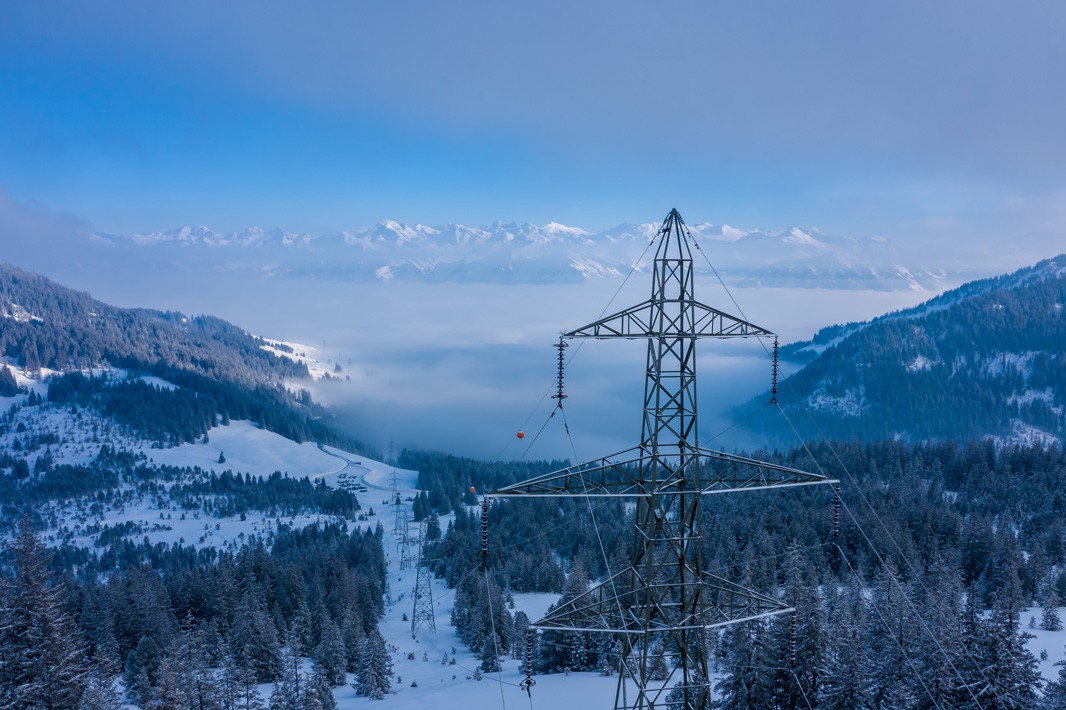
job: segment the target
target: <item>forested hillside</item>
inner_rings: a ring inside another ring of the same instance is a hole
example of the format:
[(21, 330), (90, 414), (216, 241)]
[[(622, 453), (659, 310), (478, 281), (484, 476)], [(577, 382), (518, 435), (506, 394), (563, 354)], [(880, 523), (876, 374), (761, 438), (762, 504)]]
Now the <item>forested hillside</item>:
[[(710, 572), (777, 596), (798, 610), (797, 614), (737, 625), (711, 635), (713, 663), (725, 676), (720, 688), (723, 708), (929, 708), (1036, 707), (1040, 691), (1034, 656), (1025, 647), (1028, 625), (1061, 629), (1058, 609), (1066, 591), (1066, 456), (1059, 447), (995, 447), (992, 443), (912, 445), (893, 441), (872, 444), (828, 442), (779, 454), (759, 452), (756, 457), (806, 469), (818, 464), (843, 482), (841, 526), (834, 532), (831, 486), (708, 497), (703, 508), (704, 564)], [(519, 656), (526, 616), (499, 614), (512, 593), (551, 589), (565, 602), (628, 564), (632, 542), (632, 512), (611, 501), (531, 499), (494, 502), (489, 512), (490, 552), (486, 573), (480, 573), (480, 523), (460, 509), (441, 540), (426, 548), (435, 570), (457, 588), (453, 624), (488, 672), (495, 668), (497, 649), (514, 649)], [(617, 641), (603, 634), (546, 632), (537, 636), (534, 662), (539, 673), (586, 670), (611, 673), (619, 662)], [(665, 679), (669, 647), (665, 639), (657, 666)], [(1049, 697), (1066, 697), (1066, 685), (1050, 685)], [(1044, 607), (1034, 618), (1019, 618), (1023, 608)], [(799, 651), (791, 655), (793, 632)]]
[(263, 384), (272, 385), (284, 378), (308, 377), (307, 367), (288, 358), (278, 357), (262, 348), (264, 341), (223, 320), (206, 315), (191, 317), (175, 312), (117, 308), (95, 300), (88, 294), (63, 287), (42, 276), (0, 263), (0, 355), (31, 372), (43, 367), (55, 370), (84, 369), (108, 365), (138, 369), (157, 367), (193, 372), (216, 379), (250, 385)]
[(188, 317), (180, 313), (118, 308), (96, 301), (86, 294), (62, 287), (37, 274), (0, 264), (0, 396), (14, 396), (19, 390), (9, 366), (1, 364), (4, 359), (32, 375), (43, 368), (60, 372), (46, 377), (48, 402), (60, 405), (88, 407), (119, 422), (135, 434), (165, 447), (203, 437), (212, 426), (235, 419), (247, 419), (297, 442), (314, 440), (356, 451), (367, 451), (363, 444), (329, 426), (331, 414), (313, 402), (307, 389), (290, 390), (291, 382), (310, 381), (308, 367), (297, 359), (275, 354), (290, 349), (285, 344), (256, 337), (227, 322), (211, 316)]
[[(782, 382), (777, 399), (805, 438), (821, 436), (874, 440), (895, 436), (913, 440), (974, 440), (989, 436), (1008, 442), (1062, 441), (1066, 433), (1066, 364), (1066, 254), (1004, 277), (971, 283), (910, 310), (884, 316), (868, 323), (834, 327), (820, 332), (813, 341), (782, 348), (783, 357), (813, 358), (806, 366)], [(781, 418), (752, 416), (770, 399), (768, 394), (755, 399), (736, 413), (752, 430), (792, 442), (795, 437)]]

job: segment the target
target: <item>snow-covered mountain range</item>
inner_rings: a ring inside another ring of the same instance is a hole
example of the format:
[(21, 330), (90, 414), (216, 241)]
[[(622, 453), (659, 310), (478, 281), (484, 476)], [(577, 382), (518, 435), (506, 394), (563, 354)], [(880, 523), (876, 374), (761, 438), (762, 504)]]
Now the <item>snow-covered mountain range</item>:
[[(224, 234), (203, 226), (129, 235), (93, 233), (93, 243), (118, 250), (149, 249), (158, 255), (179, 254), (182, 259), (231, 260), (278, 275), (314, 273), (337, 278), (359, 279), (536, 283), (557, 283), (629, 273), (636, 263), (638, 271), (651, 262), (646, 250), (659, 225), (655, 224), (623, 224), (597, 233), (553, 222), (542, 226), (499, 222), (483, 228), (454, 224), (435, 226), (403, 224), (391, 220), (334, 234), (314, 234), (252, 228)], [(922, 259), (881, 238), (859, 238), (830, 235), (813, 228), (791, 227), (780, 231), (739, 229), (726, 224), (690, 224), (691, 236), (700, 249), (694, 255), (697, 270), (711, 272), (711, 264), (726, 281), (737, 285), (887, 290), (942, 290), (953, 278), (942, 270), (920, 263)]]

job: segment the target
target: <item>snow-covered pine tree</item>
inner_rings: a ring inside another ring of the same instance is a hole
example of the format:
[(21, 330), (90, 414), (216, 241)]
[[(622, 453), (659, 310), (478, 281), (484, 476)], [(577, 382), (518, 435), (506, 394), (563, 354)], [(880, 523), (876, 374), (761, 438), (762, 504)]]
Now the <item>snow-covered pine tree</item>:
[(966, 650), (956, 667), (960, 677), (956, 678), (952, 693), (952, 706), (965, 710), (980, 710), (992, 699), (990, 680), (987, 670), (988, 659), (984, 649), (987, 633), (986, 622), (983, 617), (980, 605), (980, 596), (974, 584), (967, 589), (961, 614), (960, 629), (961, 646), (960, 651)]
[(383, 699), (391, 688), (391, 682), (392, 660), (390, 656), (384, 639), (379, 630), (375, 628), (366, 636), (361, 654), (360, 666), (356, 680), (353, 684), (358, 694), (377, 700)]
[(906, 596), (907, 591), (900, 583), (890, 562), (887, 567), (879, 570), (873, 587), (867, 634), (869, 648), (865, 673), (870, 680), (871, 688), (870, 707), (876, 710), (898, 710), (915, 706), (914, 684), (918, 678), (916, 631), (917, 625)]
[(1061, 660), (1053, 664), (1060, 669), (1057, 676), (1054, 680), (1047, 683), (1040, 701), (1040, 710), (1066, 710), (1066, 660)]
[(984, 646), (986, 672), (992, 691), (984, 695), (991, 698), (986, 707), (995, 707), (1007, 710), (1021, 710), (1035, 707), (1041, 682), (1036, 660), (1026, 647), (1026, 640), (1033, 637), (1023, 630), (1018, 622), (1017, 608), (1008, 588), (1001, 598), (998, 594), (987, 624), (987, 634)]
[(1060, 601), (1053, 585), (1049, 583), (1043, 599), (1040, 628), (1050, 631), (1058, 631), (1063, 629), (1063, 625), (1061, 619), (1058, 609)]
[(164, 655), (152, 636), (145, 636), (131, 652), (127, 655), (124, 672), (124, 681), (129, 694), (142, 705), (147, 704), (151, 696), (151, 691), (158, 683)]
[(649, 667), (649, 678), (654, 681), (664, 681), (668, 679), (670, 674), (670, 670), (665, 659), (665, 650), (661, 641), (653, 647), (652, 656), (652, 661)]
[[(818, 581), (812, 565), (802, 554), (798, 544), (794, 541), (788, 547), (783, 565), (784, 602), (796, 610), (794, 614), (777, 615), (770, 622), (770, 653), (764, 664), (774, 668), (772, 682), (775, 707), (790, 710), (805, 708), (817, 694), (821, 669), (824, 664), (825, 641), (824, 630), (825, 620), (818, 589)], [(796, 644), (795, 657), (791, 654), (793, 636)]]
[(530, 623), (528, 616), (520, 610), (515, 613), (513, 623), (513, 631), (511, 647), (511, 655), (513, 659), (524, 659), (526, 654), (526, 647), (527, 643), (526, 636)]
[(210, 666), (204, 628), (194, 624), (191, 617), (184, 621), (182, 631), (169, 648), (160, 673), (171, 674), (175, 679), (177, 685), (188, 699), (189, 707), (201, 710), (210, 710), (221, 709), (222, 705), (218, 674)]
[(361, 649), (364, 636), (363, 625), (359, 611), (354, 605), (349, 605), (342, 616), (341, 631), (345, 652), (345, 670), (350, 673), (354, 673), (358, 671)]
[(322, 623), (321, 639), (313, 654), (315, 660), (322, 673), (331, 686), (339, 686), (345, 684), (346, 651), (341, 632), (331, 620), (325, 619)]
[(956, 559), (946, 559), (937, 552), (927, 570), (922, 573), (922, 584), (916, 585), (914, 593), (917, 607), (923, 610), (921, 630), (916, 642), (918, 648), (916, 661), (920, 676), (915, 678), (912, 693), (922, 703), (928, 703), (935, 707), (954, 707), (959, 700), (972, 700), (964, 688), (964, 697), (958, 696), (960, 669), (973, 663), (966, 657), (970, 649), (963, 643), (961, 606), (962, 594), (961, 573)]
[(161, 663), (156, 684), (150, 688), (148, 701), (144, 706), (146, 710), (170, 710), (180, 708), (191, 708), (196, 707), (187, 682), (187, 674), (181, 664), (180, 658), (174, 655), (169, 655)]
[(300, 635), (301, 629), (296, 628), (295, 624), (290, 630), (289, 642), (284, 648), (282, 654), (282, 671), (281, 676), (275, 683), (269, 706), (270, 710), (301, 710), (301, 705), (306, 689), (301, 667), (302, 660), (299, 654), (301, 646)]
[(749, 710), (753, 708), (773, 708), (770, 673), (766, 670), (765, 659), (768, 653), (768, 633), (762, 620), (731, 625), (725, 630), (721, 645), (725, 661), (726, 673), (718, 688), (722, 696), (719, 705), (721, 710)]
[[(322, 710), (336, 710), (337, 705), (332, 690), (333, 685), (329, 676), (320, 665), (316, 663), (313, 672), (307, 679), (307, 703), (317, 702)], [(310, 710), (309, 707), (303, 710)]]
[[(665, 695), (665, 707), (670, 709), (677, 708), (682, 708), (685, 700), (685, 694), (683, 688), (676, 685)], [(699, 686), (708, 682), (699, 672), (692, 675), (691, 681), (694, 686)], [(711, 710), (711, 698), (709, 693), (706, 700), (702, 707), (696, 707), (695, 710)], [(694, 689), (689, 691), (692, 693), (699, 691)]]
[(817, 707), (827, 710), (854, 710), (868, 707), (871, 690), (865, 671), (868, 666), (864, 633), (868, 623), (862, 584), (857, 581), (835, 585), (838, 591), (830, 592), (826, 629), (826, 645), (817, 693)]
[(114, 689), (112, 679), (108, 676), (93, 671), (88, 678), (85, 692), (82, 696), (77, 707), (78, 710), (123, 710), (123, 705)]
[(281, 676), (281, 650), (278, 642), (276, 629), (262, 602), (253, 588), (249, 587), (242, 596), (235, 614), (233, 631), (231, 638), (234, 652), (241, 666), (252, 669), (260, 683), (273, 682)]
[(481, 649), (479, 650), (478, 657), (481, 662), (479, 668), (486, 673), (495, 673), (500, 671), (499, 657), (497, 651), (496, 640), (491, 632), (483, 638)]
[(224, 659), (221, 679), (223, 703), (226, 710), (262, 710), (266, 706), (258, 690), (258, 680), (252, 668), (241, 666), (237, 658), (232, 655), (227, 655)]
[[(593, 670), (597, 667), (596, 643), (591, 634), (584, 632), (564, 632), (548, 631), (543, 634), (538, 645), (536, 667), (541, 672), (584, 671)], [(558, 603), (549, 607), (549, 612), (568, 603), (589, 589), (589, 581), (584, 568), (580, 561), (575, 561), (564, 585), (563, 592)]]
[(13, 579), (0, 578), (0, 706), (18, 708), (76, 707), (89, 682), (85, 645), (73, 620), (62, 608), (63, 587), (49, 586), (47, 570), (48, 556), (24, 519), (18, 537), (7, 549), (17, 568)]

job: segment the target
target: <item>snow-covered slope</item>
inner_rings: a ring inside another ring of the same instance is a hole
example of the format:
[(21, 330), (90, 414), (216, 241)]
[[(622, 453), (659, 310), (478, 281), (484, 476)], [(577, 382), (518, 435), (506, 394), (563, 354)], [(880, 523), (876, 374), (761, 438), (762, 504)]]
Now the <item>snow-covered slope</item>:
[[(402, 488), (412, 490), (418, 473), (396, 469), (372, 458), (313, 442), (298, 443), (242, 419), (211, 427), (203, 439), (166, 448), (88, 407), (66, 406), (47, 402), (48, 381), (29, 377), (23, 370), (11, 368), (24, 393), (0, 399), (0, 450), (24, 462), (31, 479), (59, 466), (84, 467), (87, 475), (104, 451), (120, 452), (160, 481), (180, 470), (180, 483), (196, 482), (221, 473), (258, 478), (278, 473), (293, 479), (305, 478), (354, 493), (364, 511), (380, 506), (394, 474)], [(130, 478), (105, 491), (94, 489), (83, 499), (76, 496), (43, 503), (37, 513), (53, 518), (51, 539), (75, 540), (91, 545), (103, 526), (132, 525), (152, 542), (180, 542), (202, 546), (234, 545), (249, 535), (269, 533), (281, 518), (267, 510), (253, 510), (238, 518), (205, 514), (195, 506), (183, 505), (168, 495), (171, 485), (140, 487)], [(305, 525), (323, 517), (318, 513), (292, 513), (283, 519), (290, 525)], [(177, 386), (158, 377), (139, 378), (156, 388), (173, 391)], [(112, 371), (111, 377), (129, 377), (128, 373)], [(366, 525), (374, 524), (377, 519), (364, 514)]]
[[(782, 383), (779, 399), (784, 409), (806, 425), (808, 413), (817, 425), (806, 436), (825, 435), (838, 437), (971, 440), (989, 437), (1001, 443), (1051, 443), (1066, 438), (1066, 363), (1061, 346), (1066, 340), (1066, 258), (1066, 254), (1008, 275), (967, 284), (917, 306), (869, 321), (822, 329), (812, 340), (783, 347), (782, 356), (809, 363)], [(761, 407), (765, 399), (759, 398), (745, 409)]]

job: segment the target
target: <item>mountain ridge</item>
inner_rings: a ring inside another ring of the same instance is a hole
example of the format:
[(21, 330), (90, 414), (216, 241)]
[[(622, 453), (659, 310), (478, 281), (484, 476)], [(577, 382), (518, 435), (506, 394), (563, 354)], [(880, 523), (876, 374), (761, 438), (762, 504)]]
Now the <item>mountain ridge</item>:
[[(782, 357), (807, 363), (780, 384), (778, 400), (786, 415), (805, 414), (806, 434), (841, 438), (929, 440), (990, 438), (1000, 443), (1050, 443), (1066, 441), (1066, 356), (1061, 345), (1066, 342), (1066, 253), (1009, 274), (968, 283), (917, 306), (863, 322), (824, 328), (810, 340), (782, 347)], [(766, 402), (759, 397), (738, 409), (738, 416), (750, 416)], [(781, 424), (765, 422), (748, 428), (781, 436)]]
[[(78, 407), (90, 407), (164, 444), (194, 440), (220, 421), (248, 418), (262, 427), (297, 442), (314, 440), (363, 452), (364, 445), (334, 431), (324, 422), (329, 413), (312, 401), (308, 390), (300, 385), (313, 379), (304, 355), (285, 342), (258, 337), (220, 318), (151, 310), (119, 308), (94, 299), (87, 293), (66, 288), (40, 275), (0, 263), (0, 369), (8, 373), (8, 363), (47, 384), (48, 399)], [(183, 425), (175, 442), (156, 435), (176, 422)], [(316, 375), (330, 377), (316, 366)]]
[[(115, 250), (148, 249), (157, 252), (218, 259), (236, 255), (278, 275), (324, 269), (346, 278), (539, 283), (556, 283), (630, 272), (647, 266), (639, 261), (658, 228), (657, 224), (623, 224), (595, 232), (556, 222), (539, 225), (497, 221), (489, 226), (404, 224), (390, 219), (336, 233), (316, 234), (255, 227), (223, 234), (202, 226), (127, 235), (94, 232), (92, 243)], [(794, 226), (781, 230), (740, 229), (726, 224), (698, 223), (689, 226), (694, 241), (703, 243), (725, 280), (749, 286), (813, 287), (888, 290), (942, 290), (949, 277), (944, 271), (923, 267), (886, 239), (832, 236), (814, 228)], [(696, 270), (709, 271), (708, 264), (697, 259)]]

